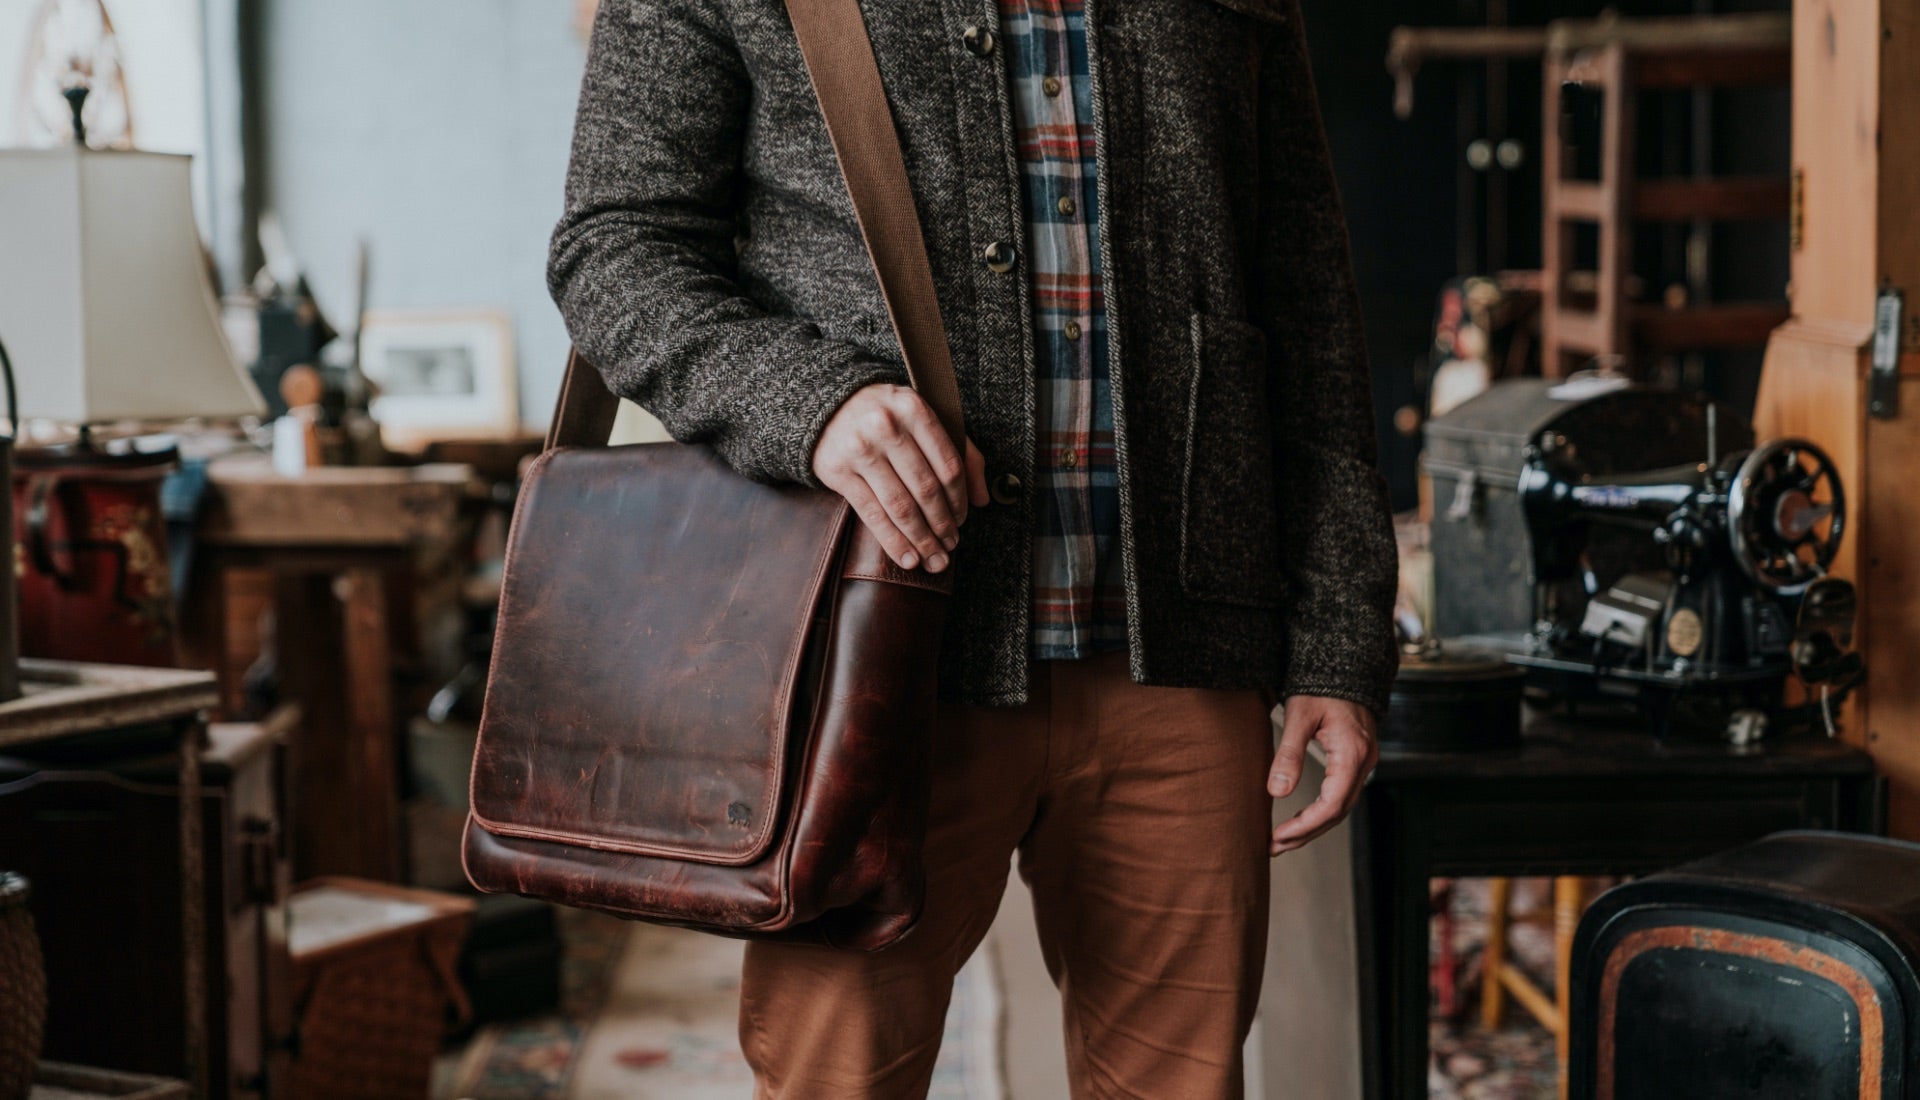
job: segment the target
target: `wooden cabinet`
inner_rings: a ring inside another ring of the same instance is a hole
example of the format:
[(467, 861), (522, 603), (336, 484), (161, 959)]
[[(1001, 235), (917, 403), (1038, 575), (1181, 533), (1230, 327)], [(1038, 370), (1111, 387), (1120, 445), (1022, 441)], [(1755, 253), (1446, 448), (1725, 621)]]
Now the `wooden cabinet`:
[[(1920, 204), (1913, 200), (1914, 179), (1920, 178), (1920, 7), (1907, 0), (1798, 0), (1793, 9), (1793, 191), (1792, 318), (1771, 337), (1754, 420), (1759, 437), (1807, 436), (1826, 449), (1837, 463), (1848, 496), (1849, 528), (1835, 571), (1859, 587), (1860, 624), (1856, 642), (1866, 658), (1869, 678), (1845, 714), (1844, 735), (1872, 752), (1891, 784), (1889, 823), (1893, 835), (1920, 839), (1920, 680), (1908, 668), (1920, 648), (1920, 564), (1911, 541), (1920, 515), (1920, 243)], [(1898, 409), (1885, 417), (1871, 412), (1873, 335), (1877, 297), (1888, 287), (1905, 295), (1905, 314), (1887, 384)]]
[(164, 752), (109, 755), (68, 746), (36, 749), (38, 757), (0, 756), (0, 864), (27, 875), (33, 886), (32, 907), (46, 956), (50, 1007), (45, 1055), (48, 1059), (191, 1079), (188, 1006), (197, 1002), (204, 1016), (207, 1095), (214, 1100), (264, 1098), (284, 1073), (292, 1022), (285, 909), (289, 891), (282, 770), (283, 740), (292, 722), (284, 714), (264, 724), (213, 725), (201, 761), (199, 872), (204, 888), (198, 923), (204, 928), (203, 974), (188, 975), (190, 953), (182, 951), (185, 903), (177, 756)]

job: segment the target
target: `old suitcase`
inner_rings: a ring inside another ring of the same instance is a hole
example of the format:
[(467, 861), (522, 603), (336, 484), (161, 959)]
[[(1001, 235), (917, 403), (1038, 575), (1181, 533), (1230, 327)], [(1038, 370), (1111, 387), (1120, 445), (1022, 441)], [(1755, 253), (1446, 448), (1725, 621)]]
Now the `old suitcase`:
[[(1528, 535), (1517, 498), (1517, 479), (1529, 447), (1549, 446), (1589, 475), (1660, 468), (1707, 458), (1707, 403), (1698, 398), (1659, 390), (1553, 383), (1538, 379), (1519, 379), (1502, 382), (1426, 424), (1422, 469), (1431, 480), (1432, 521), (1430, 537), (1435, 578), (1433, 634), (1444, 637), (1526, 631), (1533, 627), (1534, 612), (1528, 564)], [(1649, 538), (1597, 531), (1590, 548), (1603, 583), (1634, 568), (1663, 569), (1659, 548)], [(1752, 432), (1743, 421), (1723, 409), (1716, 416), (1717, 455), (1752, 447)]]
[(1920, 1096), (1920, 845), (1855, 834), (1802, 831), (1784, 833), (1614, 889), (1597, 900), (1581, 922), (1573, 948), (1570, 1085), (1574, 1100), (1686, 1097), (1693, 1100), (1775, 1097), (1797, 1100), (1910, 1100)]

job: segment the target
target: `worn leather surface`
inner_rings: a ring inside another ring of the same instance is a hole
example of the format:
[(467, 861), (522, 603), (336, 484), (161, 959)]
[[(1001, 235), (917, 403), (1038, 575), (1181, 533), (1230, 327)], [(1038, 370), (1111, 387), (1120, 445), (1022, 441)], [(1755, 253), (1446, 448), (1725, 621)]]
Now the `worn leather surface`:
[(918, 915), (936, 662), (947, 597), (947, 578), (898, 569), (833, 493), (749, 482), (700, 446), (652, 445), (550, 451), (529, 471), (513, 525), (493, 664), (475, 760), (464, 859), (475, 886), (736, 935), (770, 935), (872, 949), (903, 935)]
[(497, 647), (471, 789), (473, 815), (493, 833), (722, 864), (748, 863), (764, 854), (774, 833), (803, 646), (846, 523), (847, 507), (831, 494), (769, 487), (738, 477), (704, 449), (670, 445), (549, 451), (524, 487), (508, 569), (515, 583), (503, 590)]

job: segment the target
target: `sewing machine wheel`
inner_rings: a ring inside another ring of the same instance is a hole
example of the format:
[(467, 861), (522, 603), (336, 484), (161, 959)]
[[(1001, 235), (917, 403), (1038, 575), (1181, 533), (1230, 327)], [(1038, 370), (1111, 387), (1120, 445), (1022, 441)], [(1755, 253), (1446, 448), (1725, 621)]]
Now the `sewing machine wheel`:
[(1784, 595), (1795, 595), (1825, 574), (1840, 546), (1845, 520), (1844, 492), (1834, 463), (1819, 447), (1804, 439), (1782, 438), (1751, 451), (1740, 465), (1728, 494), (1728, 528), (1734, 560), (1755, 583)]

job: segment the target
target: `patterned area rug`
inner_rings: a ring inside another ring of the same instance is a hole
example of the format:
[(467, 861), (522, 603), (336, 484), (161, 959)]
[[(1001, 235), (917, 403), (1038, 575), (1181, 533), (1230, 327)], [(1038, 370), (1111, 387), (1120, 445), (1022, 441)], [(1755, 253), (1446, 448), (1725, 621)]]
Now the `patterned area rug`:
[[(1503, 1028), (1490, 1032), (1480, 1025), (1480, 1005), (1489, 893), (1487, 880), (1463, 879), (1453, 880), (1451, 910), (1457, 993), (1453, 1006), (1441, 1005), (1437, 995), (1430, 1024), (1429, 1100), (1553, 1100), (1557, 1095), (1557, 1063), (1553, 1035), (1509, 999)], [(1547, 976), (1543, 988), (1550, 990), (1555, 955), (1551, 929), (1536, 924), (1514, 923), (1508, 935), (1510, 953), (1532, 976)], [(1518, 915), (1550, 905), (1549, 880), (1515, 879), (1513, 911)], [(1436, 917), (1429, 942), (1437, 947), (1446, 928)]]
[[(742, 943), (714, 937), (623, 922), (584, 913), (562, 912), (562, 932), (567, 948), (563, 1011), (559, 1015), (485, 1028), (443, 1069), (435, 1100), (747, 1100), (752, 1094), (752, 1078), (737, 1048), (736, 1019)], [(988, 965), (979, 957), (960, 974), (930, 1097), (934, 1100), (1002, 1100), (999, 1042), (1000, 1008)]]

